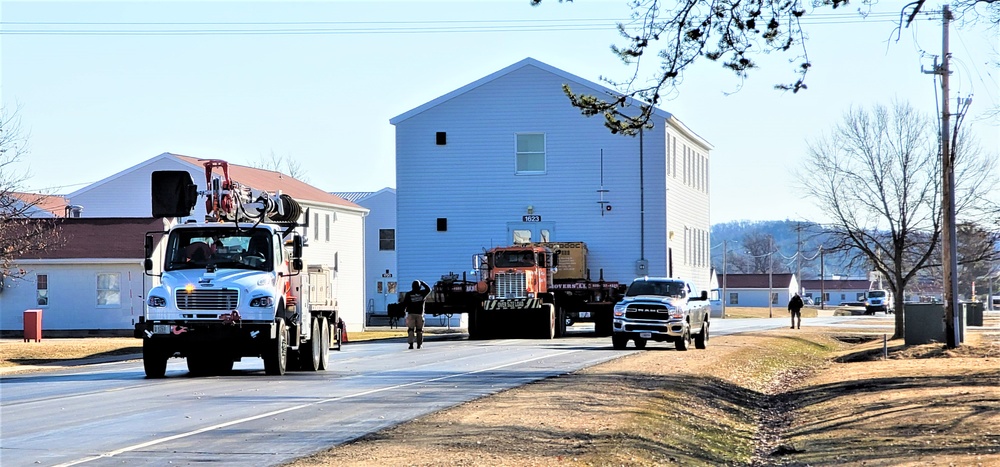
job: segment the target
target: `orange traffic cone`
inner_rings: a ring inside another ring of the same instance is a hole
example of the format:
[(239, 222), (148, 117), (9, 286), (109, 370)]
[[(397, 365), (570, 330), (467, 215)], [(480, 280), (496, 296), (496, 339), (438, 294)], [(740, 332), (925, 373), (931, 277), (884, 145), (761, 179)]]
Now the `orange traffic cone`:
[(348, 335), (345, 322), (340, 318), (338, 318), (338, 322), (337, 324), (341, 334), (341, 343), (349, 343)]

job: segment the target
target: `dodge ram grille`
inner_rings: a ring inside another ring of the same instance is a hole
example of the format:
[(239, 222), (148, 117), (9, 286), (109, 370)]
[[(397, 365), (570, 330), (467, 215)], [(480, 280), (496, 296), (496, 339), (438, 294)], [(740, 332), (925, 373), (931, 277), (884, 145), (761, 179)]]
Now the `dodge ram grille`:
[(651, 304), (629, 304), (626, 310), (625, 317), (627, 319), (639, 319), (662, 320), (669, 319), (669, 310), (665, 305)]
[(185, 290), (181, 289), (175, 292), (177, 308), (181, 310), (212, 310), (229, 311), (237, 308), (238, 302), (238, 290), (230, 289), (217, 290), (213, 289), (208, 290), (200, 289), (193, 290), (189, 292)]

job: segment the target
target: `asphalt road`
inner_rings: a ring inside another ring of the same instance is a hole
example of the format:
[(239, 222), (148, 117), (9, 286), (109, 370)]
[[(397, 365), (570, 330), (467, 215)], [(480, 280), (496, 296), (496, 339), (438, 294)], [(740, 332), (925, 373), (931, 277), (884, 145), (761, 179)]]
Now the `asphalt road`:
[[(406, 350), (406, 343), (396, 340), (348, 343), (341, 352), (331, 352), (332, 369), (324, 372), (291, 372), (281, 377), (264, 375), (260, 359), (247, 359), (237, 364), (231, 376), (189, 378), (184, 359), (171, 359), (165, 379), (145, 380), (141, 361), (116, 362), (52, 372), (11, 375), (0, 378), (0, 464), (6, 467), (48, 465), (184, 465), (210, 462), (216, 465), (277, 465), (432, 412), (527, 383), (597, 364), (635, 351), (613, 351), (609, 338), (598, 338), (582, 333), (557, 340), (516, 340), (470, 341), (462, 338), (428, 341), (421, 350)], [(712, 336), (787, 326), (787, 317), (768, 319), (733, 319), (712, 321)], [(860, 321), (858, 316), (807, 318), (807, 326)], [(650, 348), (671, 349), (671, 344), (650, 342)]]

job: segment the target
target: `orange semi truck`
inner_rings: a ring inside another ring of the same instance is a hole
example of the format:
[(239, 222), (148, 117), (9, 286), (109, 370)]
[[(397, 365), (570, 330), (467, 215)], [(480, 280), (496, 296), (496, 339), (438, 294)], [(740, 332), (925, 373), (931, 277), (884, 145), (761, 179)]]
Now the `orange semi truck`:
[(604, 281), (602, 270), (597, 281), (591, 280), (586, 260), (587, 248), (583, 242), (546, 242), (493, 248), (474, 257), (475, 280), (469, 280), (465, 274), (460, 278), (453, 273), (443, 276), (434, 286), (426, 304), (426, 312), (434, 315), (468, 313), (470, 339), (484, 339), (500, 336), (521, 336), (548, 339), (565, 335), (567, 324), (574, 322), (594, 322), (597, 336), (611, 335), (613, 307), (623, 294), (624, 285), (614, 281)]

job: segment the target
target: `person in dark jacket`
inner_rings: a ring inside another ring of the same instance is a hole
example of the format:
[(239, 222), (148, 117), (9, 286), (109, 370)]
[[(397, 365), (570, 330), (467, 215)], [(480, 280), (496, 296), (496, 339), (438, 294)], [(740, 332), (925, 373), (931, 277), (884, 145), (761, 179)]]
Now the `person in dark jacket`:
[(792, 325), (791, 327), (792, 329), (801, 328), (801, 310), (804, 306), (803, 301), (800, 296), (796, 293), (790, 300), (788, 304), (788, 309), (791, 314)]
[(430, 287), (422, 281), (416, 280), (412, 282), (410, 291), (405, 294), (400, 304), (404, 307), (406, 314), (405, 322), (407, 327), (408, 344), (409, 349), (413, 349), (413, 345), (415, 340), (418, 349), (422, 347), (423, 338), (424, 316), (424, 304), (426, 296), (430, 293)]

